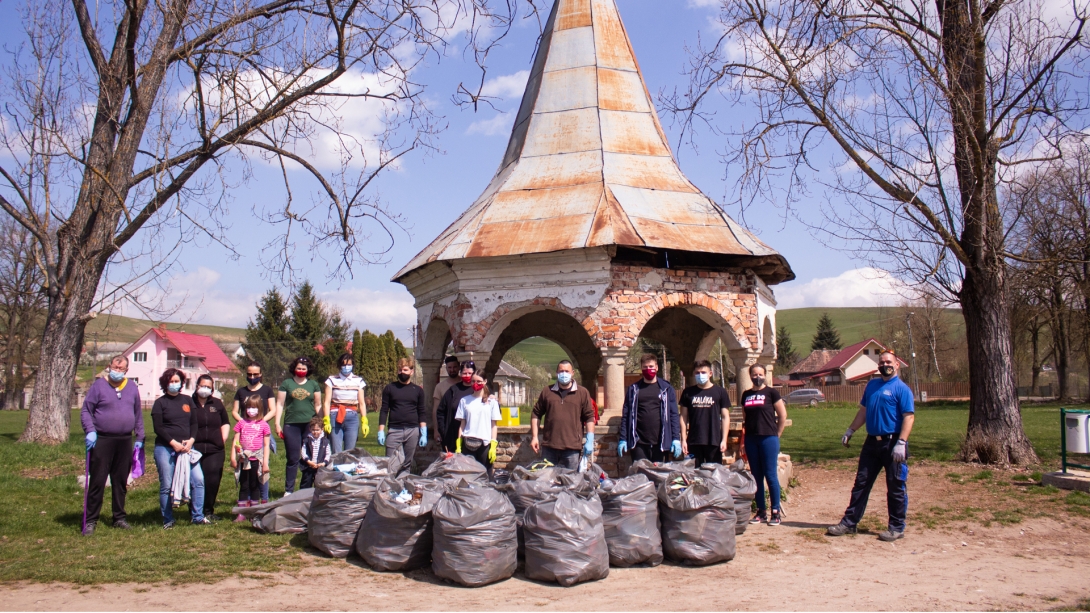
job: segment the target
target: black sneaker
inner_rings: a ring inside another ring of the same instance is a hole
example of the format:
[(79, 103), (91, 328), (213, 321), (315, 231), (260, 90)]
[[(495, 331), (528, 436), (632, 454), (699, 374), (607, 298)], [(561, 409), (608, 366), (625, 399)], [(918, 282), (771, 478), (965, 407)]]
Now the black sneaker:
[(96, 523), (90, 522), (92, 523), (87, 523), (83, 530), (81, 534), (84, 536), (92, 536), (96, 528)]
[(218, 515), (214, 514), (210, 514), (205, 516), (210, 522), (215, 523), (220, 521), (221, 519)]
[(781, 525), (782, 519), (782, 512), (774, 508), (771, 512), (770, 518), (767, 525), (772, 526), (777, 526)]
[(132, 526), (127, 523), (127, 520), (120, 520), (114, 521), (112, 527), (116, 529), (127, 530), (132, 530)]
[(759, 524), (766, 521), (766, 511), (762, 510), (758, 510), (749, 521), (750, 524)]
[(831, 526), (827, 528), (826, 534), (830, 536), (842, 536), (848, 534), (857, 534), (857, 526), (851, 526), (841, 523), (834, 526)]
[(904, 538), (904, 531), (899, 531), (888, 530), (881, 532), (878, 536), (879, 540), (886, 542), (892, 542)]

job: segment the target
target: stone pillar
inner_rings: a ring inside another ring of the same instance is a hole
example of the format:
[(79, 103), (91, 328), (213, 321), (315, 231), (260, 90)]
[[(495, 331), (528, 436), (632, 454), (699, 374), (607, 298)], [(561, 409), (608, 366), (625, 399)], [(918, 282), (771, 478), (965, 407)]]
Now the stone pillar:
[(605, 404), (600, 409), (600, 423), (605, 423), (611, 417), (621, 417), (625, 395), (625, 361), (627, 354), (627, 350), (615, 348), (608, 348), (603, 350), (605, 394)]
[(440, 371), (442, 367), (442, 360), (424, 359), (419, 359), (417, 363), (422, 379), (422, 386), (424, 390), (426, 403), (428, 407), (426, 415), (429, 428), (434, 428), (433, 413), (437, 407), (431, 406), (432, 402), (432, 397), (440, 375)]
[(774, 387), (774, 373), (775, 359), (767, 356), (763, 356), (756, 362), (760, 364), (766, 369), (766, 384), (770, 387)]
[(744, 349), (740, 350), (730, 351), (730, 355), (736, 371), (737, 377), (737, 388), (739, 399), (743, 392), (752, 388), (752, 382), (749, 376), (748, 370), (749, 366), (758, 362), (760, 354)]

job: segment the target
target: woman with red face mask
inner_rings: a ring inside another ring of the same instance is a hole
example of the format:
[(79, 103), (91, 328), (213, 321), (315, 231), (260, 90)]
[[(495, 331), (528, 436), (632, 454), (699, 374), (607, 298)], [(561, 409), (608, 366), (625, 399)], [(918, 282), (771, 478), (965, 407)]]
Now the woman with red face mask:
[(451, 386), (444, 394), (436, 410), (437, 431), (434, 438), (439, 444), (443, 452), (454, 453), (458, 437), (458, 422), (455, 416), (462, 399), (473, 394), (472, 379), (476, 371), (475, 362), (467, 361), (461, 364), (459, 372), (460, 376), (459, 382)]
[(471, 380), (473, 393), (460, 400), (455, 418), (458, 422), (458, 439), (456, 443), (456, 452), (472, 456), (485, 466), (490, 477), (492, 472), (492, 466), (496, 459), (498, 422), (501, 418), (499, 406), (495, 398), (493, 398), (482, 376), (474, 373)]
[(285, 494), (290, 494), (294, 492), (302, 448), (302, 442), (307, 433), (310, 421), (317, 415), (322, 416), (328, 425), (328, 415), (322, 415), (322, 396), (320, 384), (310, 376), (314, 368), (308, 357), (299, 357), (290, 364), (289, 371), (293, 376), (285, 380), (279, 387), (277, 405), (282, 408), (277, 419), (284, 419), (282, 429), (286, 447), (287, 463), (285, 477)]

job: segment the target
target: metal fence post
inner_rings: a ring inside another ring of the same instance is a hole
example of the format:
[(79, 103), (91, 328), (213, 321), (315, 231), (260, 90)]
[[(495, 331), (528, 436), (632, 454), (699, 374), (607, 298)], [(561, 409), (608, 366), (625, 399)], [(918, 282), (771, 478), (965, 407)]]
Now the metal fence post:
[(1061, 407), (1060, 411), (1061, 423), (1061, 459), (1062, 473), (1067, 474), (1066, 447), (1066, 408)]

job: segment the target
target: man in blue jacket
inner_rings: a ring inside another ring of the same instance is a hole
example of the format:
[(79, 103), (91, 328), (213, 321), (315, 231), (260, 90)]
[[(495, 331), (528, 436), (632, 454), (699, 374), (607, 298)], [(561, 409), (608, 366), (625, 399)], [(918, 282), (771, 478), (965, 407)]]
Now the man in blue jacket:
[(863, 445), (858, 465), (856, 480), (851, 493), (850, 503), (840, 523), (827, 529), (827, 535), (836, 536), (857, 532), (857, 525), (864, 515), (870, 492), (881, 470), (885, 470), (888, 512), (888, 529), (879, 534), (879, 540), (889, 542), (904, 538), (907, 510), (907, 442), (914, 423), (914, 402), (912, 390), (898, 377), (899, 361), (892, 352), (886, 351), (879, 355), (878, 370), (881, 378), (868, 381), (857, 415), (842, 438), (842, 444), (847, 448), (853, 434), (865, 423), (868, 435)]
[(675, 389), (667, 382), (658, 378), (658, 360), (653, 354), (644, 354), (641, 358), (642, 379), (633, 384), (627, 391), (623, 408), (618, 455), (622, 455), (630, 449), (633, 461), (645, 459), (655, 462), (665, 461), (668, 451), (675, 459), (682, 456), (680, 419)]

